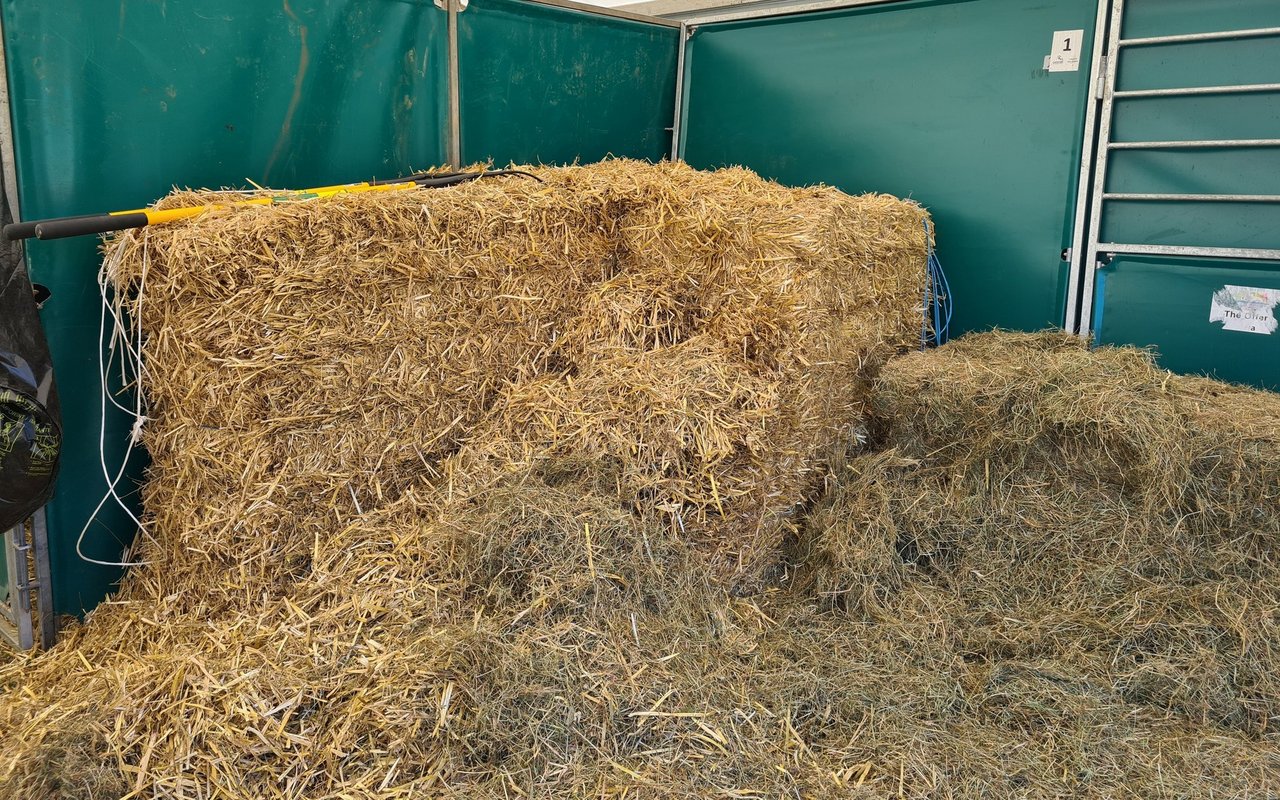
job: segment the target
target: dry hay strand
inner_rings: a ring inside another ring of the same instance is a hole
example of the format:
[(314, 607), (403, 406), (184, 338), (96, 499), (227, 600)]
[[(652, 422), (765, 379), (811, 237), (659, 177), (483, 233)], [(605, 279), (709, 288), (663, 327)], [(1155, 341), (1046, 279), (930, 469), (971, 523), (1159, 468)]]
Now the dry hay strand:
[[(122, 591), (50, 654), (3, 669), (0, 735), (21, 745), (0, 756), (0, 797), (58, 796), (24, 767), (38, 752), (56, 753), (73, 717), (105, 731), (105, 747), (63, 782), (84, 781), (90, 796), (111, 795), (122, 780), (134, 797), (394, 797), (535, 794), (669, 796), (788, 785), (839, 786), (853, 767), (832, 759), (811, 763), (788, 709), (757, 711), (750, 698), (751, 654), (777, 625), (761, 607), (732, 597), (760, 586), (801, 508), (866, 422), (866, 390), (881, 363), (918, 340), (925, 262), (924, 211), (886, 196), (851, 198), (829, 188), (786, 190), (739, 169), (702, 174), (682, 165), (617, 161), (586, 167), (536, 170), (543, 180), (480, 181), (444, 190), (342, 196), (321, 202), (209, 213), (189, 223), (125, 234), (108, 247), (107, 274), (137, 328), (149, 420), (143, 436), (153, 459), (144, 493), (148, 523)], [(668, 704), (729, 703), (743, 706), (704, 729), (700, 711), (673, 711)], [(721, 648), (730, 606), (753, 633)], [(729, 755), (724, 772), (705, 774), (704, 759)], [(177, 193), (166, 204), (206, 201), (210, 194)], [(725, 673), (724, 652), (742, 661)]]

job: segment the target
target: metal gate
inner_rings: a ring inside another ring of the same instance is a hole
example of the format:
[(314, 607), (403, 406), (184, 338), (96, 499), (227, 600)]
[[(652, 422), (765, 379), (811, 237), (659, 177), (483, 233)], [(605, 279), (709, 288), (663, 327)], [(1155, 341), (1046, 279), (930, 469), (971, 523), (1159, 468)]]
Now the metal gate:
[(1280, 333), (1275, 328), (1280, 292), (1280, 5), (1268, 0), (1112, 0), (1103, 25), (1106, 45), (1095, 87), (1096, 147), (1089, 192), (1090, 212), (1084, 230), (1076, 328), (1101, 342), (1156, 346), (1166, 367), (1280, 389)]

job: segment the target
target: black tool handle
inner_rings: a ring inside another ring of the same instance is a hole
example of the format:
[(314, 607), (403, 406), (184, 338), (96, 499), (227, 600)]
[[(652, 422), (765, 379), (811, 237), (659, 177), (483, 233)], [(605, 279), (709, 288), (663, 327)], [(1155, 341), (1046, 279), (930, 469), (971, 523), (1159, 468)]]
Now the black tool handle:
[(41, 240), (59, 239), (83, 235), (99, 234), (128, 229), (142, 227), (148, 224), (147, 214), (142, 212), (123, 214), (105, 214), (41, 221), (35, 224), (35, 237)]
[(13, 241), (31, 238), (36, 236), (36, 226), (47, 221), (58, 221), (84, 219), (101, 215), (95, 214), (64, 217), (53, 220), (37, 220), (17, 222), (6, 225), (3, 229), (3, 234), (8, 240)]
[(438, 178), (446, 178), (461, 175), (467, 173), (455, 172), (434, 173), (426, 172), (420, 172), (404, 177), (374, 180), (368, 182), (369, 186), (374, 186), (395, 184), (420, 181), (425, 179)]

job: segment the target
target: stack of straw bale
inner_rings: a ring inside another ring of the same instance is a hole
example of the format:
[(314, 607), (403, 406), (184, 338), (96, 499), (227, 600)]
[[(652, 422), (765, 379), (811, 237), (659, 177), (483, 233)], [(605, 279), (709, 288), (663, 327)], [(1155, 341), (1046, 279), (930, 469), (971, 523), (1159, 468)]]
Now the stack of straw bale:
[[(827, 465), (856, 442), (865, 426), (869, 383), (882, 362), (919, 341), (926, 252), (925, 212), (887, 196), (850, 197), (830, 188), (786, 189), (738, 168), (703, 174), (682, 165), (615, 161), (428, 191), (355, 194), (319, 202), (208, 213), (194, 222), (123, 235), (108, 247), (106, 273), (137, 328), (148, 416), (144, 440), (153, 460), (144, 493), (148, 521), (122, 592), (51, 655), (6, 671), (0, 734), (24, 744), (2, 756), (0, 796), (113, 795), (118, 789), (155, 797), (402, 797), (433, 793), (606, 792), (644, 778), (627, 776), (690, 758), (670, 731), (697, 722), (672, 708), (662, 666), (688, 656), (666, 620), (702, 625), (701, 600), (753, 593), (778, 573), (782, 543), (796, 534), (797, 511), (821, 489)], [(167, 204), (207, 202), (209, 195), (178, 193)]]
[(920, 210), (884, 197), (851, 199), (830, 190), (783, 190), (743, 172), (616, 163), (538, 172), (547, 183), (515, 182), (222, 215), (117, 241), (107, 263), (142, 324), (154, 466), (145, 492), (150, 524), (121, 594), (49, 654), (0, 669), (0, 798), (500, 798), (1271, 797), (1280, 790), (1280, 396), (1162, 372), (1141, 350), (1086, 347), (1071, 336), (991, 333), (890, 360), (917, 337), (925, 244)]

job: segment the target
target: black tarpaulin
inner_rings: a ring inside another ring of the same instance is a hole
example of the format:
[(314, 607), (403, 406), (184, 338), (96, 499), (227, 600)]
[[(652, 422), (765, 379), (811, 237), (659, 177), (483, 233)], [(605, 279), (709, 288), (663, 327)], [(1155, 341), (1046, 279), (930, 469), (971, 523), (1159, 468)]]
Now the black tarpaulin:
[(0, 531), (20, 522), (44, 504), (52, 493), (61, 447), (61, 431), (57, 396), (50, 354), (40, 322), (31, 284), (21, 259), (12, 244), (6, 243), (4, 257), (0, 261)]

